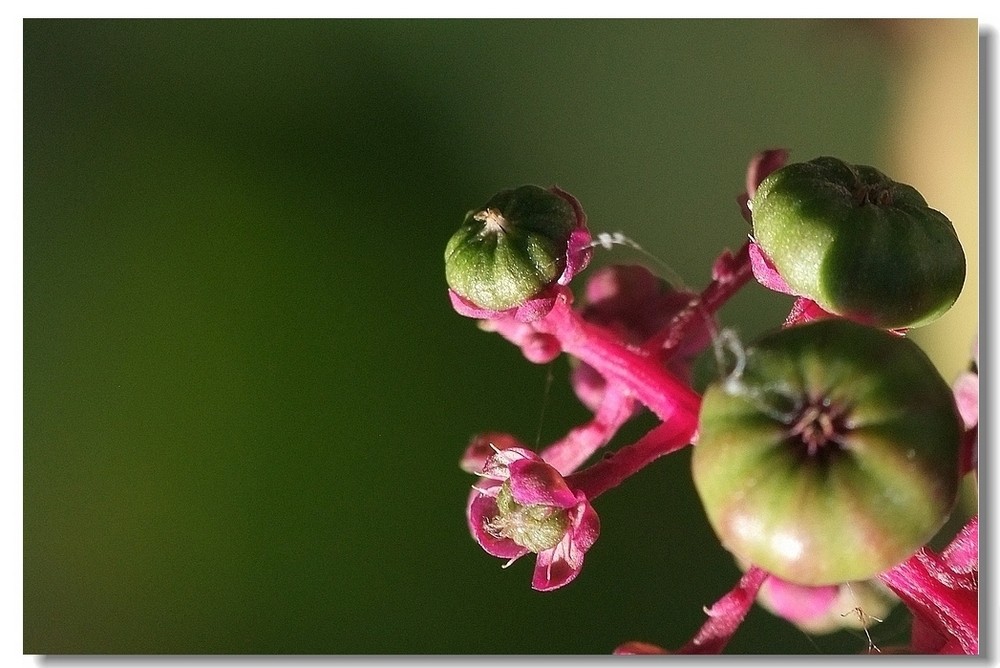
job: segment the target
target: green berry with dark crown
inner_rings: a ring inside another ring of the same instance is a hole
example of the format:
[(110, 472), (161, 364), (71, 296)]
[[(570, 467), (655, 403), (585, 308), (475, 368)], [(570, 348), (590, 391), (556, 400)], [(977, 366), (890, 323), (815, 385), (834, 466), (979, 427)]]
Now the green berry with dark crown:
[(870, 578), (903, 561), (934, 536), (948, 518), (956, 501), (959, 478), (960, 422), (950, 388), (916, 344), (892, 333), (836, 317), (778, 330), (745, 350), (745, 365), (726, 380), (711, 385), (705, 393), (699, 417), (699, 433), (692, 460), (694, 482), (710, 522), (726, 548), (738, 557), (798, 585), (819, 586)]
[(519, 306), (557, 281), (565, 269), (568, 241), (578, 223), (576, 213), (570, 202), (552, 191), (533, 185), (526, 185), (497, 193), (482, 207), (468, 213), (462, 226), (449, 240), (445, 250), (446, 280), (452, 291), (481, 308), (502, 311)]

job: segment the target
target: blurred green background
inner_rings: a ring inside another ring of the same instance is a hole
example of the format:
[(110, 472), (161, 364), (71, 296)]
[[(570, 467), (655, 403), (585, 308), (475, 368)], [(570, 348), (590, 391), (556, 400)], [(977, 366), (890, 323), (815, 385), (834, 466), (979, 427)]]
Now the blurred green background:
[[(603, 532), (578, 580), (546, 595), (530, 590), (530, 557), (504, 571), (469, 538), (463, 508), (471, 479), (456, 466), (467, 440), (477, 431), (502, 430), (545, 444), (589, 417), (568, 388), (565, 359), (541, 368), (449, 308), (443, 277), (443, 245), (466, 213), (498, 190), (523, 183), (557, 184), (581, 199), (594, 231), (623, 231), (695, 286), (703, 285), (719, 250), (738, 247), (748, 231), (735, 206), (748, 157), (764, 147), (785, 146), (801, 161), (824, 153), (876, 166), (893, 159), (893, 116), (909, 67), (905, 39), (942, 50), (931, 23), (902, 38), (889, 23), (830, 21), (204, 21), (24, 21), (24, 651), (28, 653), (607, 653), (632, 638), (677, 648), (696, 631), (708, 605), (731, 587), (740, 573), (711, 533), (690, 487), (687, 451), (660, 461), (597, 502)], [(755, 607), (729, 647), (729, 652), (860, 652), (868, 646), (862, 633), (812, 638)], [(723, 322), (749, 337), (782, 322), (791, 300), (751, 285), (722, 312)], [(893, 618), (871, 631), (877, 643), (906, 642), (905, 620)], [(653, 423), (647, 416), (621, 433), (612, 446), (628, 443)], [(642, 260), (622, 249), (600, 255), (597, 262)], [(958, 338), (963, 359), (976, 326), (972, 319)], [(955, 39), (976, 43), (974, 20)], [(946, 143), (957, 128), (941, 123), (936, 138)]]

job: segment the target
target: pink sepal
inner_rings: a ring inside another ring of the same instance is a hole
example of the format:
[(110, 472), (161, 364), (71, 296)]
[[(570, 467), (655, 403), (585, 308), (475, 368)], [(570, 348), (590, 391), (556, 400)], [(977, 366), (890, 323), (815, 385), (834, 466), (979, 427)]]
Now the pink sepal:
[(757, 281), (765, 287), (774, 291), (797, 296), (796, 292), (790, 287), (780, 275), (770, 259), (754, 240), (749, 243), (749, 252), (752, 272)]
[(831, 318), (836, 316), (826, 311), (813, 301), (805, 297), (798, 297), (795, 301), (783, 325), (784, 327), (788, 327), (825, 318)]
[(527, 300), (521, 305), (501, 311), (486, 309), (479, 306), (459, 295), (452, 290), (448, 290), (449, 298), (455, 311), (461, 315), (475, 319), (488, 320), (511, 318), (521, 322), (532, 322), (545, 316), (552, 309), (559, 292), (555, 286), (551, 286), (534, 297)]
[(762, 586), (774, 613), (794, 623), (806, 623), (824, 616), (837, 601), (839, 594), (839, 587), (835, 585), (816, 587), (809, 587), (795, 584), (772, 576)]
[(740, 207), (741, 213), (748, 223), (752, 222), (752, 215), (748, 205), (749, 200), (753, 198), (757, 187), (770, 173), (782, 167), (786, 163), (789, 153), (786, 149), (770, 149), (755, 154), (748, 163), (745, 180), (745, 192), (737, 197), (737, 201)]
[[(978, 515), (971, 519), (941, 555), (935, 554), (925, 547), (917, 551), (912, 557), (878, 576), (908, 607), (916, 620), (926, 625), (944, 640), (942, 648), (959, 648), (964, 654), (978, 654)], [(922, 637), (926, 639), (926, 630), (921, 630)]]
[(515, 447), (517, 446), (500, 450), (487, 459), (483, 466), (482, 471), (478, 474), (483, 477), (501, 481), (507, 480), (510, 476), (510, 465), (517, 461), (525, 459), (533, 459), (539, 457), (535, 453), (523, 447)]
[(966, 429), (970, 429), (978, 425), (979, 397), (979, 378), (977, 373), (967, 372), (960, 375), (953, 385), (953, 390), (958, 409)]
[(511, 494), (514, 500), (521, 505), (544, 505), (562, 509), (570, 508), (577, 503), (576, 497), (560, 474), (552, 467), (536, 456), (535, 458), (521, 460), (513, 462), (509, 465), (510, 476), (509, 478)]
[(494, 455), (497, 450), (504, 450), (517, 447), (525, 450), (525, 445), (513, 435), (501, 432), (485, 432), (474, 436), (470, 441), (460, 461), (460, 468), (467, 473), (480, 474), (487, 460)]
[(550, 591), (563, 586), (575, 579), (582, 569), (585, 553), (595, 542), (599, 534), (600, 526), (598, 516), (582, 493), (577, 493), (577, 505), (571, 513), (571, 527), (558, 545), (552, 549), (538, 553), (532, 581), (532, 588), (539, 591)]
[(593, 249), (591, 245), (592, 237), (587, 227), (586, 215), (577, 199), (570, 194), (556, 186), (551, 186), (549, 190), (567, 201), (572, 207), (575, 213), (577, 225), (570, 235), (567, 244), (567, 250), (565, 268), (556, 282), (560, 285), (568, 285), (572, 278), (584, 270), (591, 260)]
[(481, 492), (473, 495), (467, 507), (467, 519), (470, 531), (483, 550), (493, 556), (505, 559), (517, 559), (530, 551), (508, 538), (495, 536), (487, 528), (488, 521), (497, 516), (499, 512), (496, 501), (496, 495), (500, 487), (500, 483), (492, 482), (479, 486)]

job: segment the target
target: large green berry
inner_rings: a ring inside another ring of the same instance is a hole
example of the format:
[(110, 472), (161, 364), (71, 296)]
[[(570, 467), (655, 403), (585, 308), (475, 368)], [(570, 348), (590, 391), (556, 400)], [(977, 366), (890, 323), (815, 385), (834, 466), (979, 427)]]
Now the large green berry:
[(949, 516), (957, 497), (960, 421), (950, 390), (924, 353), (911, 340), (836, 317), (795, 326), (768, 335), (746, 350), (743, 362), (726, 381), (711, 385), (705, 394), (699, 420), (699, 437), (693, 453), (693, 478), (709, 520), (726, 548), (739, 557), (797, 585), (818, 586), (870, 578), (907, 558), (937, 532)]
[(941, 213), (929, 207), (924, 199), (912, 186), (897, 183), (872, 167), (851, 165), (830, 157), (820, 157), (808, 162), (790, 164), (770, 174), (757, 188), (752, 203), (753, 237), (794, 292), (814, 300), (827, 311), (884, 328), (912, 327), (926, 324), (946, 312), (957, 299), (965, 280), (966, 264), (963, 250), (950, 221)]
[(565, 267), (569, 238), (578, 222), (573, 206), (565, 198), (533, 184), (497, 193), (482, 208), (468, 212), (462, 227), (450, 238), (445, 251), (446, 281), (454, 292), (481, 308), (500, 311), (519, 306), (545, 289), (559, 278)]

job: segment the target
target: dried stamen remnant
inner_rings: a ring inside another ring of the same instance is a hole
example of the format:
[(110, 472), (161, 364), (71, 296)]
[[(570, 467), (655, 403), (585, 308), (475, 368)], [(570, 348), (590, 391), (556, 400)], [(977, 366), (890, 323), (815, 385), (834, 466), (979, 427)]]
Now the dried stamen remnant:
[(790, 427), (789, 435), (794, 442), (802, 445), (807, 456), (812, 457), (822, 456), (827, 457), (841, 449), (843, 436), (846, 431), (846, 413), (841, 407), (830, 404), (828, 400), (810, 401), (796, 417)]
[(889, 188), (871, 185), (863, 185), (856, 190), (855, 195), (855, 200), (858, 206), (862, 206), (866, 204), (870, 204), (878, 206), (889, 206), (893, 204), (893, 198), (891, 190)]
[(473, 219), (484, 223), (484, 227), (483, 232), (493, 234), (504, 233), (508, 233), (508, 222), (498, 210), (493, 208), (488, 208), (473, 215)]

